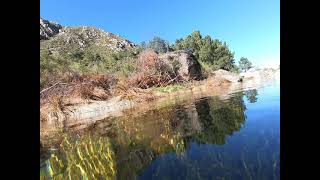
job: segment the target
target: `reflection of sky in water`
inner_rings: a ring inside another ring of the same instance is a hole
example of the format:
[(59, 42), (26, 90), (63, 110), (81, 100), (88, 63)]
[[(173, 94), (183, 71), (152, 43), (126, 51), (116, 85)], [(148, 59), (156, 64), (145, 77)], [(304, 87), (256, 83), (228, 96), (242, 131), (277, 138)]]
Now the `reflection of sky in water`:
[(162, 154), (145, 169), (141, 172), (140, 179), (209, 179), (221, 177), (228, 179), (279, 179), (280, 143), (280, 90), (279, 82), (275, 82), (269, 86), (258, 89), (257, 101), (254, 103), (250, 103), (245, 96), (243, 98), (247, 108), (245, 112), (247, 118), (245, 123), (239, 132), (234, 132), (232, 136), (227, 136), (225, 145), (220, 145), (204, 144), (200, 145), (195, 142), (190, 143), (185, 153), (181, 156), (171, 153)]

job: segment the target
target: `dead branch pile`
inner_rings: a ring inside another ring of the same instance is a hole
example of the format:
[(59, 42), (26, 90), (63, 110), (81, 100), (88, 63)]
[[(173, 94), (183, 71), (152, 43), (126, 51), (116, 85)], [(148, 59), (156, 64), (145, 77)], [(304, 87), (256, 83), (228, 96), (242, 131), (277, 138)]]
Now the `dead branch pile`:
[(80, 97), (84, 99), (103, 100), (107, 99), (110, 95), (110, 88), (114, 83), (114, 79), (110, 76), (102, 75), (80, 76), (75, 75), (61, 82), (58, 82), (47, 88), (40, 91), (40, 104), (42, 104), (50, 102), (52, 98), (59, 97)]

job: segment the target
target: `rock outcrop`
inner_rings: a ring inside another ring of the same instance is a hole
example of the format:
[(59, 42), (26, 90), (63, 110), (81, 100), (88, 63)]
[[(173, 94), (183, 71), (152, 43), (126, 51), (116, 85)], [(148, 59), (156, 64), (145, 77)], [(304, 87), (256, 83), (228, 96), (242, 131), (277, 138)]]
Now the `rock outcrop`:
[(202, 75), (201, 66), (200, 64), (193, 55), (194, 54), (181, 50), (183, 51), (178, 51), (170, 52), (160, 55), (159, 58), (162, 61), (172, 68), (176, 68), (176, 70), (179, 76), (185, 79), (186, 81), (191, 80), (201, 80), (203, 76)]
[(82, 26), (78, 27), (63, 27), (58, 35), (51, 40), (54, 42), (59, 42), (59, 46), (67, 46), (71, 45), (80, 47), (81, 48), (86, 48), (92, 46), (103, 47), (110, 50), (115, 51), (120, 51), (128, 48), (132, 48), (136, 46), (135, 44), (127, 40), (113, 34), (94, 27)]
[(214, 77), (220, 79), (218, 78), (223, 79), (224, 79), (231, 82), (239, 82), (241, 80), (241, 76), (238, 75), (238, 74), (228, 71), (220, 69), (213, 72)]
[(223, 70), (221, 69), (214, 71), (212, 75), (216, 78), (220, 79), (224, 79), (231, 82), (235, 82), (250, 81), (262, 82), (280, 78), (280, 69), (265, 68), (263, 69), (251, 69), (245, 72), (238, 74), (228, 71)]
[(242, 73), (240, 73), (240, 77), (241, 75), (244, 79), (245, 80), (250, 80), (250, 79), (261, 82), (264, 81), (275, 79), (279, 79), (280, 77), (280, 69), (266, 68), (262, 69), (251, 69), (246, 72)]
[(40, 40), (46, 40), (54, 36), (59, 33), (59, 32), (62, 27), (62, 26), (56, 23), (51, 22), (42, 18), (40, 18)]
[(42, 48), (46, 47), (50, 49), (50, 51), (61, 51), (68, 52), (72, 49), (98, 48), (102, 48), (105, 50), (109, 50), (115, 52), (123, 51), (123, 50), (136, 47), (137, 45), (133, 43), (128, 40), (98, 28), (86, 26), (62, 26), (56, 23), (51, 22), (44, 19), (40, 18), (40, 40), (46, 40), (41, 42), (41, 46)]

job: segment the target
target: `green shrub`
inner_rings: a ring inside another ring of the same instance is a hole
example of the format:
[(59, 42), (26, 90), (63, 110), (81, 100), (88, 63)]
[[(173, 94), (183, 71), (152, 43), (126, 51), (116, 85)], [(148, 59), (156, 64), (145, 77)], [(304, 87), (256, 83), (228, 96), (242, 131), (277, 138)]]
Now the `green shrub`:
[(230, 71), (234, 71), (236, 70), (236, 66), (234, 60), (234, 53), (230, 51), (230, 50), (225, 42), (223, 43), (217, 39), (213, 39), (209, 36), (208, 35), (203, 38), (199, 31), (194, 31), (184, 39), (183, 38), (177, 39), (173, 48), (176, 50), (190, 49), (198, 60), (203, 64), (205, 64), (206, 68), (210, 67), (213, 70), (222, 69)]
[(136, 61), (137, 55), (139, 51), (134, 49), (113, 53), (98, 48), (84, 49), (86, 50), (75, 49), (71, 50), (67, 53), (50, 52), (47, 47), (40, 50), (40, 89), (48, 87), (60, 81), (65, 80), (66, 73), (67, 74), (90, 75), (95, 74), (110, 74), (122, 76), (127, 76), (131, 73), (135, 71), (137, 66)]

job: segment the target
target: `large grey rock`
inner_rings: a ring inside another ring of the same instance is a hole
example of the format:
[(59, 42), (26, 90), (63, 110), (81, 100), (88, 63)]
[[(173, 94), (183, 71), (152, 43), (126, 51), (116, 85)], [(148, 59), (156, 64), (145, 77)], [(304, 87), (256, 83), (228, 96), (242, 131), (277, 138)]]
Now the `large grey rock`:
[(227, 80), (231, 82), (239, 82), (241, 78), (242, 77), (237, 74), (229, 71), (228, 71), (221, 69), (214, 71), (213, 74), (216, 78), (219, 78)]
[(193, 55), (193, 54), (183, 50), (178, 51), (170, 52), (160, 55), (159, 54), (159, 59), (165, 63), (177, 72), (179, 76), (188, 81), (189, 80), (201, 80), (203, 76), (202, 75), (201, 66), (200, 64)]

